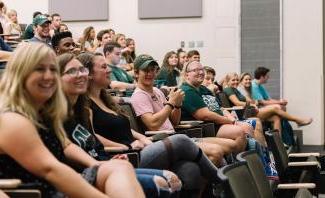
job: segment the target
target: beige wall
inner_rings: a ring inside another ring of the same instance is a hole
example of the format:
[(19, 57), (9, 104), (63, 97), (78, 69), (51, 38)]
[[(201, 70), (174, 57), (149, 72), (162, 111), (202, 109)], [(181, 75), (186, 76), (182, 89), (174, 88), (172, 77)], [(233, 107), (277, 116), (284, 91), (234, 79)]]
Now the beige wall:
[[(104, 28), (112, 28), (136, 40), (137, 48), (137, 53), (148, 53), (161, 62), (165, 53), (171, 50), (175, 50), (180, 47), (180, 42), (185, 40), (186, 46), (186, 51), (195, 48), (188, 48), (188, 42), (193, 41), (203, 41), (203, 48), (197, 48), (202, 53), (202, 63), (216, 68), (218, 72), (218, 77), (224, 76), (227, 72), (239, 70), (239, 20), (239, 0), (213, 0), (203, 1), (203, 18), (166, 19), (144, 20), (139, 20), (137, 14), (137, 0), (109, 0), (109, 21), (95, 22), (74, 22), (68, 23), (69, 28), (71, 29), (75, 37), (80, 36), (84, 28), (90, 25), (94, 26), (96, 30), (100, 30)], [(34, 5), (34, 0), (32, 5), (26, 5), (25, 1), (19, 0), (4, 0), (8, 5), (8, 7), (15, 7), (20, 14), (21, 22), (30, 23), (33, 11), (37, 9), (43, 12), (48, 12), (48, 1), (44, 0), (38, 0)], [(183, 8), (186, 9), (186, 4)]]
[(322, 39), (323, 35), (322, 8), (322, 0), (283, 0), (283, 94), (289, 101), (288, 111), (294, 114), (304, 116), (313, 117), (314, 121), (312, 125), (305, 127), (303, 135), (305, 144), (314, 145), (320, 145), (324, 143), (324, 125), (323, 104), (324, 100), (323, 77), (323, 54)]
[[(223, 0), (203, 1), (203, 18), (167, 19), (139, 20), (137, 14), (137, 1), (131, 0), (111, 0), (109, 6), (109, 22), (99, 22), (92, 24), (99, 29), (105, 27), (112, 27), (117, 32), (121, 32), (130, 37), (135, 38), (137, 46), (137, 53), (148, 53), (161, 62), (165, 53), (171, 50), (175, 50), (180, 47), (181, 41), (185, 41), (186, 45), (185, 50), (195, 49), (193, 48), (188, 48), (188, 42), (193, 41), (203, 41), (203, 48), (196, 48), (201, 52), (203, 64), (213, 66), (218, 70), (218, 76), (221, 76), (230, 71), (239, 70), (239, 33), (238, 14), (239, 0)], [(81, 33), (83, 28), (90, 23), (68, 23), (73, 31)], [(183, 8), (186, 9), (186, 4)]]
[(44, 13), (48, 12), (48, 1), (46, 0), (34, 0), (30, 1), (20, 0), (3, 0), (9, 9), (11, 8), (17, 10), (19, 23), (24, 23), (28, 24), (31, 23), (32, 19), (33, 12), (38, 11)]
[[(139, 20), (137, 16), (137, 0), (109, 0), (109, 21), (99, 22), (80, 22), (68, 23), (75, 36), (79, 36), (84, 28), (90, 24), (98, 30), (110, 27), (131, 37), (135, 38), (138, 53), (148, 53), (161, 61), (166, 52), (180, 47), (180, 42), (185, 41), (187, 46), (189, 41), (204, 41), (204, 47), (197, 49), (201, 52), (203, 64), (216, 67), (218, 78), (231, 71), (240, 71), (240, 48), (239, 31), (240, 0), (203, 0), (203, 18), (144, 20)], [(322, 0), (283, 0), (283, 96), (289, 100), (288, 111), (299, 116), (313, 117), (314, 121), (312, 125), (304, 128), (304, 144), (320, 145), (324, 143), (324, 132), (323, 97), (322, 77), (323, 71), (322, 52)], [(48, 8), (48, 0), (32, 0), (33, 4), (28, 4), (22, 0), (4, 0), (8, 6), (16, 9), (19, 14), (20, 21), (24, 23), (31, 23), (32, 13), (36, 10), (47, 12)]]

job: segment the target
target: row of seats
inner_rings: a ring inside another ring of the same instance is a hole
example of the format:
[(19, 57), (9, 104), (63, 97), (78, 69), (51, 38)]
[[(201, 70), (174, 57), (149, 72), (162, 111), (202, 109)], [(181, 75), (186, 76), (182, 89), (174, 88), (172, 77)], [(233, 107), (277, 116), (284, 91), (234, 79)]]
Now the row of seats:
[(273, 183), (268, 181), (264, 172), (263, 167), (258, 155), (255, 151), (249, 151), (238, 154), (236, 158), (239, 161), (221, 168), (219, 176), (222, 184), (223, 194), (226, 197), (234, 197), (241, 198), (248, 197), (253, 198), (294, 197), (307, 198), (317, 196), (320, 188), (320, 172), (319, 153), (293, 153), (288, 156), (285, 148), (284, 148), (278, 133), (270, 131), (266, 133), (266, 138), (269, 146), (274, 156), (276, 167), (279, 172), (279, 183)]
[[(220, 172), (220, 179), (224, 185), (222, 188), (228, 197), (274, 197), (293, 197), (296, 193), (298, 197), (306, 197), (306, 195), (318, 195), (318, 190), (320, 187), (320, 174), (319, 153), (292, 153), (288, 155), (287, 151), (282, 142), (278, 132), (270, 131), (265, 133), (266, 140), (275, 160), (275, 165), (279, 175), (279, 183), (288, 183), (297, 182), (300, 184), (293, 184), (279, 185), (276, 183), (269, 184), (265, 174), (264, 169), (259, 157), (255, 151), (250, 151), (239, 154), (237, 157), (238, 162), (229, 165), (222, 168)], [(192, 126), (187, 126), (192, 130), (182, 130), (185, 131), (196, 131), (196, 133), (184, 133), (191, 137), (200, 137), (215, 136), (214, 123), (202, 123)], [(141, 120), (136, 117), (133, 109), (131, 103), (120, 103), (121, 107), (130, 115), (131, 125), (132, 128), (140, 132), (145, 133)], [(249, 178), (246, 178), (247, 174), (254, 183), (247, 182)], [(259, 189), (259, 192), (255, 192), (252, 188)], [(238, 186), (237, 182), (244, 182)], [(296, 191), (300, 188), (305, 189), (303, 190)], [(254, 186), (247, 187), (246, 185), (252, 185)], [(248, 189), (249, 193), (245, 193)], [(305, 184), (301, 183), (312, 182)], [(256, 187), (253, 185), (258, 185), (260, 185)]]

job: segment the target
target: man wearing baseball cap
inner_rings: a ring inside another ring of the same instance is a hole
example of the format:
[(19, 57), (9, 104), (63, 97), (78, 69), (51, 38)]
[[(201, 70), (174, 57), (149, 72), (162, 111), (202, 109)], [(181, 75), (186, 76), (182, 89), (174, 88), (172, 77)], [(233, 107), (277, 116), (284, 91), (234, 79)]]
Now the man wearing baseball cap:
[(51, 45), (50, 30), (51, 21), (45, 16), (43, 15), (39, 15), (33, 19), (34, 31), (34, 37), (29, 40), (31, 42), (42, 42), (50, 46)]
[[(180, 117), (180, 108), (184, 95), (183, 90), (172, 90), (167, 101), (164, 94), (160, 90), (154, 86), (154, 81), (156, 77), (159, 68), (158, 64), (151, 56), (144, 54), (137, 56), (134, 62), (134, 72), (138, 85), (133, 94), (131, 98), (131, 103), (134, 108), (136, 113), (141, 119), (146, 126), (150, 130), (173, 130), (173, 122), (176, 126), (178, 124)], [(170, 120), (167, 118), (177, 118)]]
[[(181, 116), (181, 108), (184, 97), (184, 92), (180, 89), (175, 88), (170, 91), (167, 100), (163, 93), (158, 88), (154, 87), (154, 80), (156, 77), (159, 70), (159, 66), (156, 60), (155, 60), (149, 55), (143, 54), (136, 57), (134, 61), (134, 72), (137, 83), (137, 87), (131, 97), (130, 101), (135, 111), (136, 116), (140, 118), (147, 129), (152, 131), (159, 130), (174, 130), (174, 126), (179, 124)], [(234, 150), (236, 142), (232, 140), (227, 140), (214, 137), (209, 137), (207, 138), (197, 138), (196, 143), (209, 158), (216, 164), (220, 165), (222, 162), (222, 157), (225, 153), (229, 153)]]

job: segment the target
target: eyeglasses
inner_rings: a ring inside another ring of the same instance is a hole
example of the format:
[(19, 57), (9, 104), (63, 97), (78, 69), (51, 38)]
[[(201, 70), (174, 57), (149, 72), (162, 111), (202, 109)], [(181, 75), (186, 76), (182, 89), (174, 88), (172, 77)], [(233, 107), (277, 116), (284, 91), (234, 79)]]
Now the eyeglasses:
[(83, 66), (82, 66), (78, 68), (72, 68), (64, 72), (63, 74), (67, 74), (71, 76), (71, 77), (75, 77), (81, 74), (83, 74), (88, 75), (89, 73), (89, 69)]
[(149, 72), (157, 73), (159, 70), (159, 68), (148, 68), (144, 70), (141, 71), (144, 71), (146, 73), (151, 73)]

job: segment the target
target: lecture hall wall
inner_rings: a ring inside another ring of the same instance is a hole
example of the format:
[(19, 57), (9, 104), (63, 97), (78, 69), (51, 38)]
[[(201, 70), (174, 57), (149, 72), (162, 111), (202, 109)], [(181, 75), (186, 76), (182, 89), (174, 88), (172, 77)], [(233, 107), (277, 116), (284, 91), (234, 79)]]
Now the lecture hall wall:
[[(137, 53), (148, 53), (161, 62), (165, 53), (170, 50), (174, 50), (180, 47), (181, 41), (185, 41), (185, 49), (190, 51), (187, 44), (191, 41), (203, 41), (203, 47), (197, 48), (202, 54), (202, 64), (215, 67), (218, 79), (228, 72), (235, 71), (240, 72), (240, 0), (203, 0), (203, 18), (171, 19), (139, 20), (137, 14), (137, 0), (109, 0), (109, 20), (98, 22), (75, 22), (67, 23), (72, 31), (75, 37), (80, 36), (85, 26), (92, 25), (97, 30), (104, 28), (112, 28), (136, 40)], [(324, 101), (323, 68), (322, 5), (322, 0), (284, 0), (282, 4), (282, 22), (283, 26), (282, 33), (282, 76), (283, 82), (282, 93), (283, 97), (289, 100), (288, 111), (296, 115), (315, 118), (313, 124), (303, 128), (304, 144), (313, 145), (324, 145)], [(21, 23), (30, 23), (34, 11), (48, 12), (48, 0), (33, 0), (31, 5), (21, 0), (3, 0), (10, 8), (14, 8), (20, 13), (18, 17)]]

